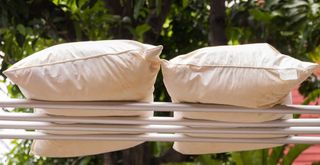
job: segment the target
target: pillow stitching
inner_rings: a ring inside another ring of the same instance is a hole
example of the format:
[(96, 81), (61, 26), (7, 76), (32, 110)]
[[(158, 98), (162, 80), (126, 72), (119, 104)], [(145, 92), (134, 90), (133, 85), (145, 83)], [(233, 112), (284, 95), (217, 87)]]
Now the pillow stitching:
[[(97, 58), (104, 56), (115, 55), (120, 55), (125, 53), (137, 51), (138, 52), (142, 52), (142, 50), (129, 50), (125, 51), (117, 53), (101, 54), (88, 57), (77, 58), (75, 59), (71, 59), (63, 61), (53, 62), (54, 63), (41, 64), (30, 66), (23, 67), (19, 68), (10, 69), (10, 68), (7, 70), (3, 72), (19, 71), (17, 70), (27, 69), (35, 67), (39, 67), (48, 66), (54, 65), (61, 64), (69, 62), (74, 62), (80, 60), (86, 60), (90, 59)], [(140, 54), (139, 56), (144, 59)], [(142, 54), (144, 54), (143, 52)]]
[[(238, 68), (246, 68), (257, 69), (276, 70), (280, 70), (293, 69), (303, 71), (310, 70), (312, 66), (307, 67), (305, 70), (297, 68), (274, 68), (262, 67), (246, 66), (241, 66), (225, 65), (207, 65), (201, 66), (194, 64), (181, 64), (171, 63), (171, 65), (184, 65), (189, 66), (204, 67), (223, 67)], [(170, 63), (169, 61), (168, 63)]]

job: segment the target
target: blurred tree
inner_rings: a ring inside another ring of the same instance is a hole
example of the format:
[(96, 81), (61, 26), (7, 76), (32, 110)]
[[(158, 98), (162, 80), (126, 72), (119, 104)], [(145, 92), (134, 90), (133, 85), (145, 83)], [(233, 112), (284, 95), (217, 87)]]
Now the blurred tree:
[(212, 2), (211, 0), (210, 11), (210, 21), (209, 32), (210, 30), (209, 37), (209, 44), (212, 45), (227, 45), (227, 39), (225, 30), (226, 28), (226, 11), (225, 0), (213, 0)]

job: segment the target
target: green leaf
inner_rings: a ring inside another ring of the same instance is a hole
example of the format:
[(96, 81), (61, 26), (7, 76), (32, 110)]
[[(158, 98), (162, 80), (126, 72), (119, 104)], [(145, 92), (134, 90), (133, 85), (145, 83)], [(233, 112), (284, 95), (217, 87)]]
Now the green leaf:
[(75, 0), (76, 6), (79, 8), (80, 7), (79, 0)]
[(308, 53), (308, 56), (313, 62), (320, 63), (320, 46), (317, 46), (313, 51)]
[(147, 24), (143, 24), (138, 26), (135, 28), (135, 35), (138, 40), (141, 41), (143, 40), (143, 34), (148, 31), (151, 27)]
[(139, 15), (139, 13), (141, 9), (144, 4), (144, 0), (137, 0), (137, 1), (134, 6), (134, 15), (133, 15), (135, 19), (137, 19)]
[(281, 158), (283, 157), (284, 153), (285, 146), (278, 146), (280, 147), (276, 147), (272, 149), (272, 153), (271, 154), (268, 158), (268, 165), (274, 165), (278, 164)]
[[(200, 165), (198, 163), (190, 162), (180, 162), (178, 163), (164, 163), (160, 165)], [(203, 165), (205, 165), (204, 163)], [(202, 164), (201, 163), (201, 165), (202, 165)]]
[(231, 155), (232, 159), (236, 164), (237, 165), (246, 165), (243, 161), (241, 157), (241, 153), (239, 152), (233, 152)]
[(307, 14), (305, 13), (297, 13), (297, 14), (293, 16), (293, 18), (289, 21), (291, 25), (292, 24), (296, 23), (302, 20), (306, 20), (307, 18)]
[(290, 37), (288, 36), (293, 36), (294, 34), (294, 32), (292, 31), (280, 31), (280, 34), (283, 36)]
[[(243, 165), (262, 165), (266, 164), (267, 160), (267, 158), (268, 150), (266, 149), (262, 150), (259, 150), (245, 151), (240, 152), (240, 156)], [(239, 156), (236, 158), (241, 162), (239, 159)]]
[(223, 161), (212, 158), (212, 156), (210, 155), (201, 155), (202, 156), (198, 156), (196, 159), (197, 163), (198, 162), (202, 165), (223, 165)]
[(304, 144), (296, 144), (295, 146), (290, 149), (290, 150), (284, 158), (281, 164), (282, 165), (291, 165), (296, 158), (305, 150), (310, 147), (310, 145)]
[(249, 13), (253, 16), (255, 20), (266, 22), (270, 22), (271, 18), (272, 20), (272, 15), (270, 13), (264, 12), (258, 9), (252, 9), (248, 11), (250, 12)]
[(26, 30), (24, 26), (22, 24), (18, 24), (16, 28), (17, 28), (17, 29), (20, 34), (25, 35), (26, 34)]
[(268, 9), (274, 6), (278, 5), (280, 0), (266, 0), (265, 3), (265, 7)]
[(309, 94), (306, 99), (305, 99), (303, 103), (304, 105), (308, 105), (310, 103), (314, 101), (320, 97), (320, 89), (317, 89), (315, 90), (310, 93)]
[(84, 10), (88, 8), (91, 8), (96, 4), (97, 0), (87, 0), (89, 1), (85, 1), (87, 2), (85, 3), (81, 6), (81, 10)]
[(152, 154), (156, 157), (158, 157), (165, 152), (171, 148), (172, 148), (172, 144), (173, 146), (172, 142), (150, 142), (149, 144), (148, 142), (150, 149), (151, 147)]
[(92, 157), (85, 157), (82, 159), (81, 160), (79, 163), (79, 165), (88, 165), (92, 159)]
[(189, 0), (182, 0), (182, 7), (184, 8), (188, 7), (189, 3)]
[(156, 11), (157, 15), (160, 15), (162, 7), (162, 0), (156, 0)]
[(308, 6), (308, 2), (307, 2), (303, 0), (297, 0), (289, 4), (283, 5), (283, 8), (289, 8), (287, 9), (301, 7), (306, 6), (307, 7)]
[(316, 3), (311, 4), (311, 7), (310, 7), (313, 15), (315, 15), (319, 12), (320, 8), (320, 4)]

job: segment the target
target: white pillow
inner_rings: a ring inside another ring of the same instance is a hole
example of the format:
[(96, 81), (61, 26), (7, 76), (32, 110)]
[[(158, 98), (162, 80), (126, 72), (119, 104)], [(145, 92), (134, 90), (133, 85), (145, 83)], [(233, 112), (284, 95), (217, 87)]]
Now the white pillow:
[[(289, 100), (288, 95), (291, 89), (299, 84), (307, 78), (318, 65), (313, 63), (299, 61), (293, 58), (280, 53), (268, 44), (247, 44), (249, 45), (226, 46), (208, 47), (196, 50), (185, 55), (178, 56), (169, 61), (163, 60), (161, 66), (165, 85), (173, 102), (185, 102), (200, 103), (221, 104), (254, 108), (268, 108), (280, 103), (284, 100)], [(209, 113), (189, 112), (187, 113), (177, 113), (177, 115), (188, 118), (241, 122), (259, 122), (278, 119), (284, 115), (262, 114), (249, 114), (252, 116), (236, 117), (222, 113)]]
[[(15, 64), (3, 73), (20, 87), (22, 92), (27, 98), (31, 99), (55, 101), (95, 101), (99, 100), (118, 101), (130, 101), (153, 102), (153, 97), (154, 83), (160, 67), (159, 56), (163, 46), (155, 46), (128, 40), (107, 40), (105, 41), (94, 41), (67, 43), (54, 46), (48, 48), (31, 55)], [(135, 116), (140, 115), (147, 116), (151, 113), (141, 112), (127, 112), (119, 111), (105, 112), (90, 110), (61, 110), (45, 109), (48, 114), (80, 116)]]
[[(221, 104), (246, 107), (251, 108), (269, 108), (279, 103), (291, 104), (291, 99), (290, 90), (307, 78), (318, 65), (316, 64), (300, 61), (280, 53), (268, 44), (250, 44), (246, 45), (210, 47), (199, 49), (185, 55), (179, 56), (169, 61), (162, 60), (162, 71), (165, 85), (173, 102), (185, 102), (200, 103)], [(273, 147), (279, 145), (275, 144), (218, 143), (203, 143), (175, 142), (173, 148), (179, 152), (186, 154), (200, 154), (250, 150)], [(199, 112), (175, 112), (175, 117), (179, 118), (200, 119), (230, 122), (261, 122), (279, 119), (287, 116), (280, 114), (246, 113), (221, 113)], [(221, 135), (185, 134), (189, 136), (200, 137), (216, 137), (229, 138), (234, 135)], [(278, 137), (278, 135), (258, 135), (258, 138), (265, 138)], [(243, 136), (243, 138), (251, 138), (256, 136), (248, 134)]]
[[(160, 67), (159, 56), (163, 46), (155, 46), (127, 40), (108, 40), (106, 41), (98, 41), (78, 42), (56, 45), (33, 54), (15, 64), (4, 72), (8, 78), (18, 85), (22, 92), (27, 98), (32, 99), (54, 101), (127, 101), (153, 102), (153, 93), (155, 80)], [(88, 155), (124, 149), (140, 144), (143, 142), (129, 141), (75, 141), (53, 140), (34, 140), (32, 147), (32, 153), (40, 156), (57, 157), (64, 157)], [(129, 111), (108, 111), (69, 109), (36, 109), (37, 112), (41, 111), (44, 114), (71, 116), (152, 116), (153, 112), (147, 112), (141, 111), (137, 112)], [(69, 132), (66, 134), (95, 134), (94, 132), (78, 131), (74, 132)], [(47, 133), (56, 134), (65, 134), (65, 131), (46, 131)]]
[[(179, 152), (183, 154), (201, 154), (218, 153), (229, 152), (242, 151), (259, 149), (270, 148), (278, 146), (281, 146), (281, 144), (270, 144), (248, 143), (219, 143), (197, 142), (174, 142), (173, 148), (178, 152)], [(222, 138), (245, 138), (243, 139), (250, 138), (276, 138), (285, 137), (288, 135), (274, 134), (186, 134), (186, 136), (197, 137), (201, 137)], [(292, 118), (291, 115), (287, 115), (282, 118), (283, 119), (287, 119)]]
[[(245, 143), (213, 143), (197, 142), (193, 143), (187, 142), (175, 142), (173, 146), (174, 150), (175, 150), (180, 153), (188, 155), (210, 154), (229, 152), (244, 151), (261, 149), (270, 148), (274, 147), (281, 146), (281, 144), (273, 144)], [(249, 133), (246, 138), (253, 138)], [(223, 138), (226, 138), (231, 137), (235, 135), (229, 135), (225, 137)], [(268, 138), (263, 136), (259, 138)], [(212, 136), (211, 136), (211, 137), (215, 138)]]
[[(120, 150), (130, 148), (143, 143), (142, 141), (100, 141), (78, 140), (34, 140), (31, 147), (31, 153), (35, 155), (47, 157), (69, 157), (91, 155), (103, 153)], [(48, 130), (42, 130), (38, 132), (41, 132), (54, 135), (107, 135), (118, 134), (131, 135), (135, 133), (104, 132), (99, 131), (70, 131)], [(37, 111), (35, 115), (42, 116), (49, 116), (41, 111)], [(72, 122), (66, 124), (77, 124)], [(46, 125), (53, 125), (50, 123), (46, 123)], [(87, 117), (93, 119), (97, 117)], [(142, 127), (137, 126), (138, 129)], [(129, 117), (132, 118), (138, 118), (136, 117)], [(121, 116), (117, 118), (122, 118)], [(98, 117), (100, 119), (102, 117)], [(65, 124), (67, 123), (62, 123)]]
[(54, 157), (58, 158), (65, 157), (74, 157), (90, 155), (98, 154), (115, 151), (130, 148), (142, 143), (143, 142), (127, 141), (95, 141), (75, 140), (35, 140), (32, 145), (31, 148), (31, 153), (35, 155), (49, 157)]

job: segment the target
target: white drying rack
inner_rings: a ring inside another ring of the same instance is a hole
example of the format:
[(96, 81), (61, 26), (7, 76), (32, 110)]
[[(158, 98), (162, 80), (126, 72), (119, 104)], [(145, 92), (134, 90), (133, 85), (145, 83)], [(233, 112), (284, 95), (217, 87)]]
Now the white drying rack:
[[(12, 113), (4, 112), (0, 114), (0, 128), (5, 130), (0, 132), (0, 139), (43, 139), (52, 140), (56, 139), (65, 140), (93, 140), (97, 141), (102, 140), (117, 141), (121, 140), (126, 141), (176, 141), (199, 142), (236, 143), (262, 143), (285, 144), (320, 144), (320, 119), (284, 119), (273, 121), (257, 123), (247, 123), (221, 122), (204, 120), (182, 119), (178, 119), (171, 117), (152, 117), (148, 118), (128, 117), (73, 117), (51, 116), (43, 116), (27, 113)], [(230, 106), (203, 104), (170, 103), (166, 102), (145, 103), (129, 102), (73, 102), (51, 101), (22, 100), (18, 99), (8, 99), (0, 101), (0, 107), (10, 107), (15, 108), (19, 107), (30, 108), (76, 109), (95, 110), (107, 111), (110, 110), (133, 111), (170, 111), (193, 112), (202, 112), (257, 113), (296, 114), (320, 114), (320, 106), (292, 105), (282, 105), (276, 106), (270, 109), (253, 109)], [(16, 131), (16, 129), (35, 130), (76, 131), (112, 132), (120, 134), (93, 134), (89, 135), (49, 134), (32, 131)], [(235, 136), (242, 134), (268, 134), (289, 135), (282, 138), (241, 138)], [(183, 135), (183, 133), (210, 134), (230, 134), (231, 138), (224, 138), (194, 137)], [(75, 124), (60, 124), (64, 122)]]

